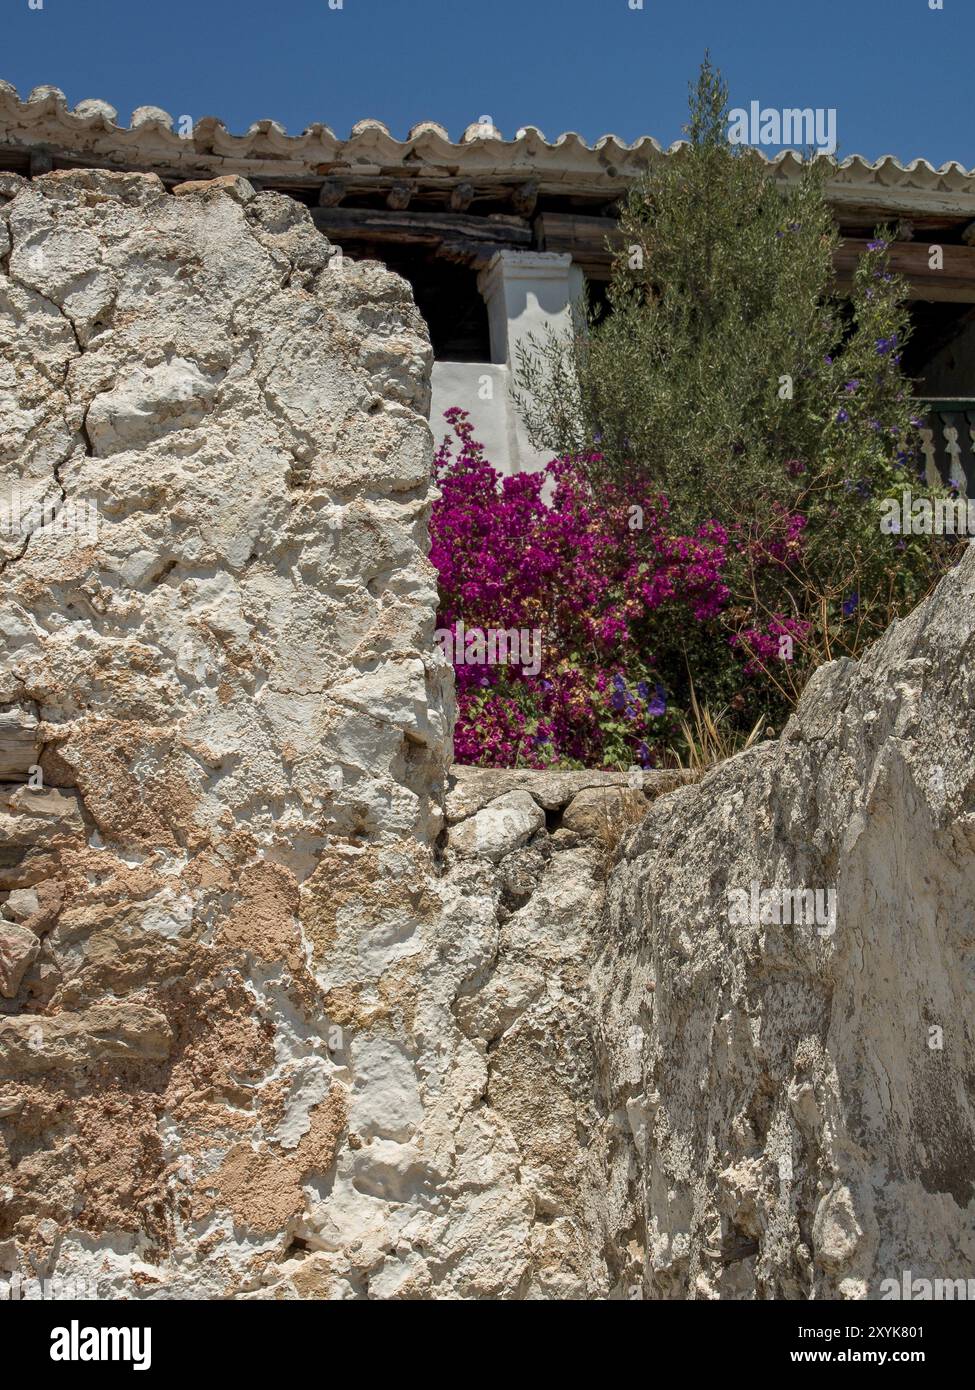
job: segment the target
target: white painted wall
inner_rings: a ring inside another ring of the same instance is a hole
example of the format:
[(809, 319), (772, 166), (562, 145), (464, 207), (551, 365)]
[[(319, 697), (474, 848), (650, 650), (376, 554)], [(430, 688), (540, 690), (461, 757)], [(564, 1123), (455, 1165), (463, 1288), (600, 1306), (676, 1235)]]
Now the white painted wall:
[(483, 444), (486, 459), (505, 476), (526, 471), (537, 471), (549, 461), (551, 455), (533, 449), (510, 393), (511, 375), (508, 367), (494, 364), (442, 362), (434, 362), (432, 377), (431, 425), (437, 447), (451, 431), (442, 414), (451, 407), (459, 406), (470, 414), (476, 440)]
[(437, 446), (449, 431), (442, 412), (457, 405), (469, 412), (477, 439), (484, 445), (486, 458), (504, 475), (539, 470), (550, 460), (550, 454), (533, 449), (511, 394), (516, 348), (532, 334), (540, 340), (547, 325), (567, 330), (571, 327), (571, 303), (581, 298), (585, 277), (567, 254), (499, 251), (479, 277), (479, 287), (488, 307), (492, 363), (435, 362), (432, 380), (431, 424)]

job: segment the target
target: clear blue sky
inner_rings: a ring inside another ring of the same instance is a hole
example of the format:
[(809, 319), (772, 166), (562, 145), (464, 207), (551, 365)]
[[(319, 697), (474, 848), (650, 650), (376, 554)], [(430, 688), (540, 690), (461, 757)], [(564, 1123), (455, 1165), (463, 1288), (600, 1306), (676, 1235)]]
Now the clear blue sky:
[(610, 131), (628, 140), (649, 133), (665, 144), (679, 137), (686, 110), (686, 87), (708, 46), (730, 82), (732, 105), (745, 106), (754, 99), (773, 107), (836, 107), (840, 154), (917, 156), (975, 166), (975, 0), (944, 0), (943, 12), (930, 11), (929, 0), (644, 0), (643, 12), (630, 10), (628, 0), (343, 0), (342, 11), (329, 9), (329, 0), (43, 0), (43, 9), (30, 10), (28, 0), (0, 0), (0, 75), (24, 94), (36, 84), (59, 85), (71, 101), (98, 96), (116, 105), (125, 124), (136, 105), (157, 104), (176, 116), (218, 115), (235, 132), (257, 119), (273, 116), (293, 134), (319, 120), (344, 137), (358, 118), (381, 118), (400, 138), (421, 119), (439, 120), (455, 139), (479, 115), (490, 114), (507, 139), (522, 125), (538, 125), (549, 139), (574, 129), (590, 140)]

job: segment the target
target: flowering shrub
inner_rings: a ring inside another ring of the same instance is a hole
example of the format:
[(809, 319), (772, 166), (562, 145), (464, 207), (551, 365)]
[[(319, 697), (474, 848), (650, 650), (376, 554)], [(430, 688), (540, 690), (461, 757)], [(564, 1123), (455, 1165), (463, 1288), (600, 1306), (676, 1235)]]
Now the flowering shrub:
[[(891, 272), (888, 252), (894, 229), (879, 229), (860, 257), (846, 299), (835, 297), (834, 270), (839, 243), (819, 164), (810, 164), (784, 192), (763, 162), (727, 142), (727, 86), (706, 61), (691, 103), (688, 142), (630, 188), (604, 311), (595, 310), (516, 353), (518, 399), (532, 442), (558, 456), (541, 474), (499, 480), (458, 412), (448, 412), (458, 440), (437, 457), (443, 497), (435, 513), (433, 557), (441, 575), (443, 625), (459, 639), (452, 644), (460, 701), (456, 755), (465, 762), (628, 766), (694, 753), (687, 713), (727, 716), (731, 744), (763, 721), (777, 727), (816, 664), (840, 655), (853, 657), (922, 598), (958, 550), (932, 536), (884, 533), (880, 511), (922, 476), (917, 417), (902, 364), (911, 329), (904, 283)], [(460, 641), (460, 622), (469, 628), (541, 631), (541, 665), (490, 664), (483, 649)]]
[[(763, 617), (771, 589), (780, 588), (803, 547), (804, 518), (774, 504), (762, 528), (704, 522), (690, 535), (679, 535), (670, 524), (668, 500), (660, 494), (624, 495), (610, 482), (594, 492), (590, 457), (557, 459), (540, 472), (502, 478), (484, 457), (464, 411), (446, 411), (456, 442), (445, 441), (435, 460), (440, 497), (433, 510), (431, 558), (440, 575), (441, 605), (438, 623), (454, 662), (459, 703), (454, 755), (460, 763), (500, 766), (649, 766), (673, 760), (692, 677), (705, 689), (717, 688), (743, 710), (760, 706), (767, 692), (750, 690), (749, 678), (764, 670), (762, 660), (783, 655), (782, 638), (801, 643), (809, 625), (782, 611)], [(512, 664), (489, 664), (469, 640), (472, 632), (535, 628), (541, 632), (542, 660), (536, 673)], [(746, 579), (757, 599), (749, 606), (730, 602)], [(467, 634), (457, 652), (457, 631)]]

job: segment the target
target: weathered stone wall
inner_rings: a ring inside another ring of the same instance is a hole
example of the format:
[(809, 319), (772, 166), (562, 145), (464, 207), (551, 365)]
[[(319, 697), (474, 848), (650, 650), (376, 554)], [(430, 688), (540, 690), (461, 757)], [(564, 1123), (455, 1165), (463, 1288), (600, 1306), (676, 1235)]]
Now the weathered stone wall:
[[(592, 1182), (608, 1193), (603, 1241), (617, 1286), (653, 1298), (881, 1298), (885, 1279), (975, 1279), (975, 756), (968, 731), (975, 695), (975, 548), (907, 620), (896, 624), (859, 664), (837, 661), (818, 670), (780, 740), (744, 753), (650, 810), (612, 877), (607, 912), (593, 941), (598, 1063), (607, 1121), (592, 1154)], [(730, 924), (728, 889), (766, 886), (836, 888), (836, 928)]]
[[(433, 642), (435, 579), (425, 558), (430, 500), (429, 344), (405, 283), (372, 264), (334, 265), (302, 208), (233, 178), (167, 192), (152, 176), (61, 172), (35, 181), (0, 179), (0, 500), (46, 503), (75, 530), (40, 525), (0, 537), (0, 1275), (90, 1281), (101, 1297), (390, 1298), (877, 1297), (882, 1277), (973, 1274), (973, 758), (964, 734), (972, 701), (975, 555), (860, 664), (819, 671), (786, 733), (683, 788), (683, 775), (449, 771), (450, 677)], [(729, 922), (727, 890), (752, 883), (837, 889), (836, 932)]]
[[(431, 349), (406, 284), (374, 264), (328, 269), (329, 248), (297, 204), (233, 179), (167, 194), (156, 177), (83, 172), (4, 182), (0, 227), (0, 497), (49, 502), (65, 517), (80, 500), (97, 507), (97, 534), (39, 529), (2, 538), (0, 699), (8, 763), (2, 768), (0, 997), (0, 1266), (28, 1273), (89, 1273), (123, 1296), (159, 1287), (202, 1295), (258, 1285), (357, 1162), (352, 1135), (388, 1143), (410, 1129), (418, 1084), (410, 1046), (418, 941), (436, 906), (427, 879), (438, 829), (450, 716), (448, 674), (432, 644), (436, 578), (425, 557), (431, 449), (426, 413)], [(385, 1069), (403, 1084), (374, 1096), (367, 1078)], [(32, 764), (43, 770), (43, 790), (27, 785)]]

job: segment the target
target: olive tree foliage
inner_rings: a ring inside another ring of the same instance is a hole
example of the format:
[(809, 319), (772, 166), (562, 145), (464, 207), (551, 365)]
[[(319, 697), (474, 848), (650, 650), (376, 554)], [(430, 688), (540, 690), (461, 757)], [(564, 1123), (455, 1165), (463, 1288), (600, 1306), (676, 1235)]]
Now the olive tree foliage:
[[(910, 411), (898, 372), (864, 372), (864, 359), (874, 352), (875, 333), (894, 334), (901, 347), (908, 331), (900, 285), (886, 273), (882, 241), (846, 305), (832, 295), (833, 257), (838, 238), (824, 194), (825, 161), (808, 159), (799, 178), (784, 185), (760, 155), (727, 139), (727, 88), (707, 59), (691, 94), (687, 139), (632, 186), (622, 211), (606, 312), (598, 315), (587, 303), (577, 309), (572, 330), (531, 338), (516, 360), (515, 397), (536, 448), (595, 458), (587, 465), (608, 479), (657, 488), (668, 497), (673, 522), (690, 528), (709, 517), (727, 521), (766, 515), (772, 502), (794, 507), (822, 469), (859, 477), (862, 454), (878, 444), (866, 436), (876, 418), (888, 426)], [(840, 409), (855, 371), (860, 395), (856, 422), (844, 432)]]

